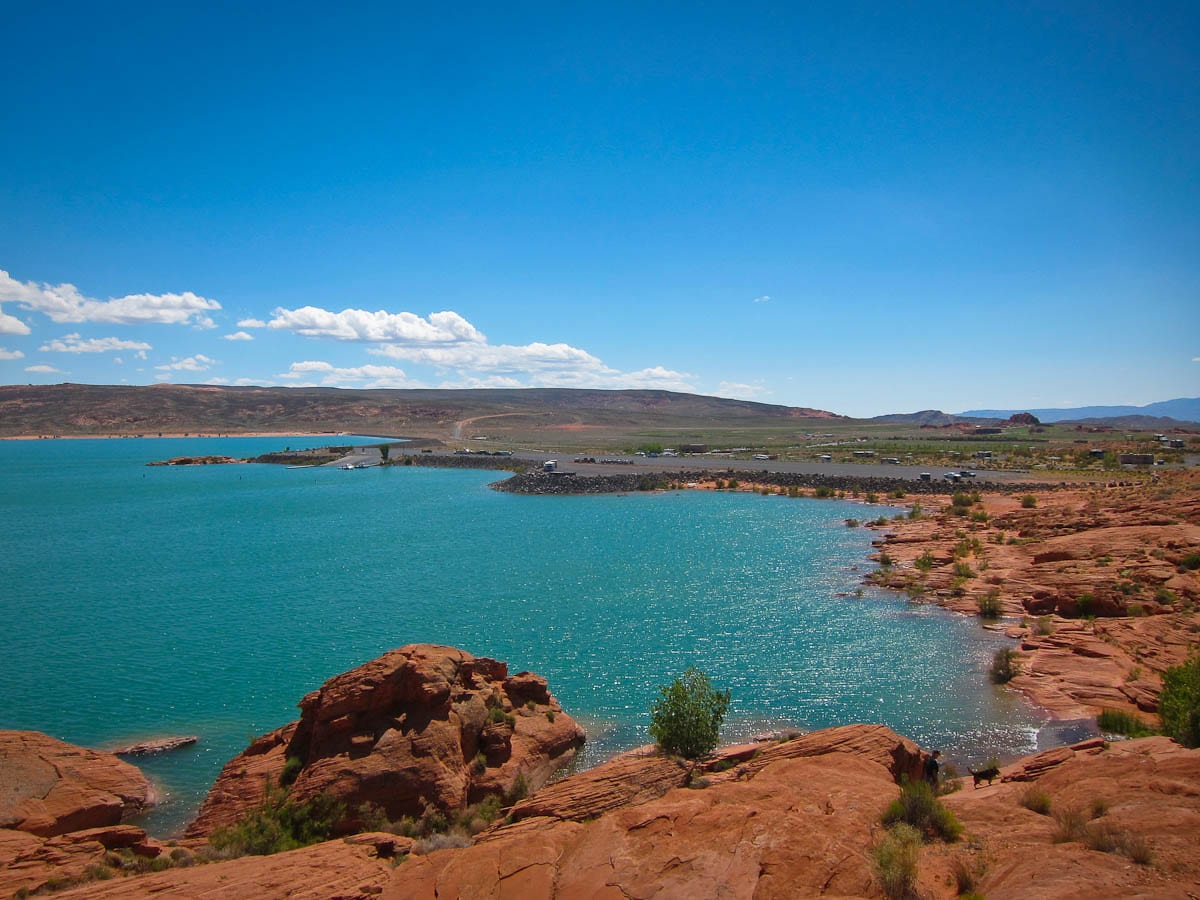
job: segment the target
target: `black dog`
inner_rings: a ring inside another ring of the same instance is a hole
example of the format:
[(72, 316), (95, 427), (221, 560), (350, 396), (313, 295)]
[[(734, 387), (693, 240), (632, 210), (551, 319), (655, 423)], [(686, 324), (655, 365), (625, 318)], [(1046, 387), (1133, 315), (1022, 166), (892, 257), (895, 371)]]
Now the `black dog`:
[(998, 767), (993, 766), (977, 771), (967, 768), (974, 780), (974, 787), (977, 788), (982, 781), (986, 780), (990, 786), (992, 782), (1000, 773)]

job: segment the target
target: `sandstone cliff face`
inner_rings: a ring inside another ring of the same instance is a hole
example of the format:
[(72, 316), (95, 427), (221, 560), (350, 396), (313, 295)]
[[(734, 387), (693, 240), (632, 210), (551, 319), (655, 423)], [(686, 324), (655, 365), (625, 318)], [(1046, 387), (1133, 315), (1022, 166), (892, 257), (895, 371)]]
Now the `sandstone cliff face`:
[(389, 819), (419, 815), (429, 806), (448, 813), (487, 796), (510, 793), (520, 778), (534, 790), (571, 759), (584, 740), (582, 729), (565, 713), (548, 691), (545, 679), (527, 672), (509, 676), (504, 663), (437, 645), (409, 645), (329, 680), (301, 701), (302, 719), (261, 737), (225, 767), (187, 834), (201, 837), (221, 826), (231, 824), (262, 799), (267, 778), (278, 782), (290, 757), (300, 762), (291, 787), (292, 796), (301, 800), (326, 792), (345, 803), (352, 816), (364, 804), (378, 805)]

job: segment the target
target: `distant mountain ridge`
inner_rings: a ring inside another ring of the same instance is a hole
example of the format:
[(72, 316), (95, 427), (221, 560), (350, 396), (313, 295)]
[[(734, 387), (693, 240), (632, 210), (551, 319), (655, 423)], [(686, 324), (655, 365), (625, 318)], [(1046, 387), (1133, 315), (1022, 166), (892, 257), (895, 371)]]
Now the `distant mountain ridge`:
[(597, 427), (688, 427), (714, 424), (776, 425), (793, 420), (846, 418), (827, 411), (657, 390), (521, 389), (368, 389), (206, 386), (161, 384), (145, 386), (68, 384), (0, 386), (0, 435), (289, 431), (352, 431), (358, 433), (410, 436), (457, 433), (479, 419), (494, 427), (505, 424), (533, 429)]
[(1067, 421), (1113, 419), (1135, 416), (1172, 419), (1182, 422), (1200, 423), (1200, 398), (1179, 398), (1174, 400), (1161, 401), (1141, 406), (1093, 406), (1069, 408), (984, 409), (964, 411), (956, 416), (962, 418), (1006, 419), (1017, 412), (1030, 412), (1041, 421), (1048, 423)]

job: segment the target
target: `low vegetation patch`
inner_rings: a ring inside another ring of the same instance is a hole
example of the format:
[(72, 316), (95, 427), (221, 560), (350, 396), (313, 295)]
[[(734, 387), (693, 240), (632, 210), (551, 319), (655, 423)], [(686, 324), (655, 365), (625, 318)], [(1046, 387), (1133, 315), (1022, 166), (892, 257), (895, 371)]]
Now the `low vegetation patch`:
[(981, 617), (987, 619), (996, 619), (1000, 617), (1002, 610), (1002, 606), (999, 595), (999, 591), (993, 588), (983, 596), (977, 599), (978, 612)]
[(1159, 732), (1137, 716), (1128, 712), (1110, 709), (1104, 709), (1097, 717), (1097, 726), (1102, 732), (1125, 735), (1134, 738), (1150, 736)]
[(1018, 799), (1020, 805), (1040, 815), (1049, 815), (1052, 803), (1049, 794), (1035, 785), (1030, 785)]
[(250, 855), (266, 855), (298, 848), (329, 839), (333, 834), (336, 823), (346, 814), (345, 806), (324, 793), (306, 801), (295, 801), (290, 798), (286, 789), (278, 786), (269, 786), (262, 803), (247, 813), (237, 824), (218, 829), (212, 835), (210, 844), (220, 854), (227, 857)]
[(1118, 853), (1126, 856), (1138, 865), (1149, 865), (1152, 861), (1153, 855), (1148, 843), (1143, 836), (1122, 829), (1110, 822), (1097, 822), (1084, 827), (1081, 839), (1085, 846), (1094, 851), (1109, 853)]
[(995, 652), (992, 665), (989, 670), (989, 677), (994, 684), (1005, 684), (1012, 680), (1020, 671), (1017, 652), (1011, 648), (1001, 648)]
[(1163, 688), (1159, 698), (1159, 711), (1164, 733), (1190, 748), (1200, 747), (1200, 654), (1182, 665), (1170, 668), (1163, 675)]
[(887, 831), (882, 839), (872, 850), (872, 862), (876, 877), (884, 896), (893, 900), (907, 900), (916, 896), (916, 889), (921, 836), (915, 828), (903, 823), (899, 823)]
[(1053, 815), (1055, 827), (1052, 837), (1053, 843), (1063, 843), (1083, 840), (1088, 819), (1084, 812), (1077, 808), (1071, 807), (1054, 810)]
[(932, 786), (925, 781), (914, 781), (903, 785), (901, 796), (891, 802), (883, 814), (882, 821), (886, 827), (902, 823), (910, 826), (927, 839), (940, 839), (951, 843), (961, 836), (962, 826), (952, 812), (936, 798)]

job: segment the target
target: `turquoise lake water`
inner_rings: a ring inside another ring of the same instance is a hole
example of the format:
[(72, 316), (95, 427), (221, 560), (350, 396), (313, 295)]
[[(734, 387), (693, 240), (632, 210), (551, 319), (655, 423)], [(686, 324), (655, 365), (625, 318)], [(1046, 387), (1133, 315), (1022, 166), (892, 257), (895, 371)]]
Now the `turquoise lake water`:
[(562, 704), (589, 732), (584, 766), (647, 740), (648, 709), (658, 687), (693, 663), (734, 694), (724, 736), (729, 741), (779, 727), (817, 728), (853, 722), (881, 722), (961, 762), (1033, 752), (1040, 718), (1013, 693), (988, 685), (985, 671), (1002, 639), (970, 619), (868, 588), (852, 596), (869, 568), (871, 530), (845, 527), (843, 519), (875, 517), (860, 504), (727, 493), (682, 492), (578, 497), (530, 497), (495, 492), (487, 487), (503, 473), (397, 467), (350, 471), (255, 466), (149, 467), (145, 462), (188, 454), (248, 455), (328, 443), (328, 438), (0, 441), (0, 613), (6, 665), (0, 685), (0, 728), (36, 729), (74, 743), (103, 747), (151, 736), (198, 734), (197, 747), (138, 762), (164, 789), (167, 799), (144, 823), (153, 833), (169, 835), (186, 823), (223, 765), (255, 736), (295, 718), (300, 697), (334, 675), (408, 642), (442, 642), (543, 674)]

